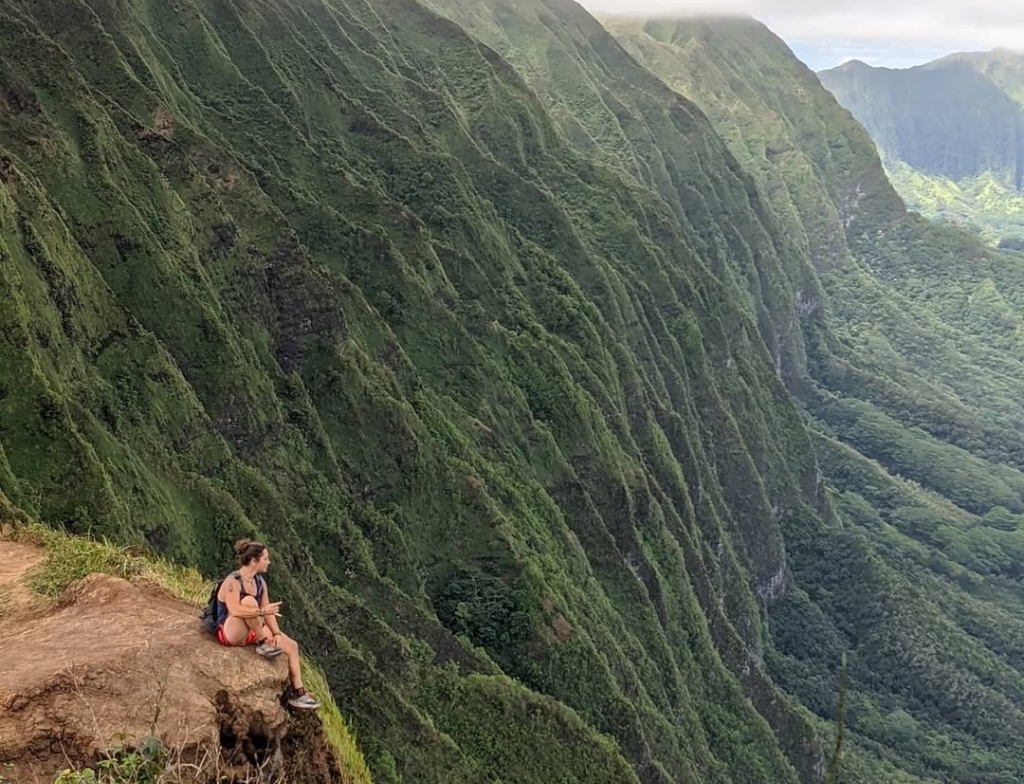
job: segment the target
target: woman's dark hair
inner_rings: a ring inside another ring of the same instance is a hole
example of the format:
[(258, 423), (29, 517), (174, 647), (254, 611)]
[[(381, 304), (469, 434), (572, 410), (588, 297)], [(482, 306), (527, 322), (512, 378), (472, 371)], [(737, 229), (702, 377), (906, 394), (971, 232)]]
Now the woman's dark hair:
[(261, 543), (246, 539), (242, 539), (235, 543), (235, 550), (240, 566), (245, 566), (254, 561), (259, 559), (267, 548)]

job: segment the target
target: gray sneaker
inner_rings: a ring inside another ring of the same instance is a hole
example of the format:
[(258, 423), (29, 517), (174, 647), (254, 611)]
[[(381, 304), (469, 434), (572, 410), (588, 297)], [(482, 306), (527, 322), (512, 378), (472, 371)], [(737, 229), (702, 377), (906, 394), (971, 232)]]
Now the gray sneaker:
[(268, 659), (276, 657), (282, 653), (282, 649), (265, 641), (261, 641), (255, 648), (257, 654)]
[(320, 708), (320, 703), (313, 698), (310, 694), (306, 693), (301, 695), (294, 695), (288, 699), (288, 705), (296, 709), (315, 710)]

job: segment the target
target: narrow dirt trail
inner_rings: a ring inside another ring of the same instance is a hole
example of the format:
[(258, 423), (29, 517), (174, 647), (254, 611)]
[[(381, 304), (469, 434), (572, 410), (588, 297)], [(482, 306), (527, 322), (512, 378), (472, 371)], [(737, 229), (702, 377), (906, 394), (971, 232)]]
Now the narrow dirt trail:
[(43, 548), (35, 545), (0, 540), (0, 617), (9, 616), (32, 605), (35, 601), (24, 580), (25, 575), (35, 566), (41, 562), (45, 555)]

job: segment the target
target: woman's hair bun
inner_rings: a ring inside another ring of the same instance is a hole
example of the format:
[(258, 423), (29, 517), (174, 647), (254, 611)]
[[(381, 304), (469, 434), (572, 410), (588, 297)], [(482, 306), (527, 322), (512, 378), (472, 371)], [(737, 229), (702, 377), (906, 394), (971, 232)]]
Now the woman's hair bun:
[(241, 566), (245, 566), (254, 560), (261, 558), (266, 548), (262, 543), (248, 539), (240, 539), (235, 544), (235, 552)]

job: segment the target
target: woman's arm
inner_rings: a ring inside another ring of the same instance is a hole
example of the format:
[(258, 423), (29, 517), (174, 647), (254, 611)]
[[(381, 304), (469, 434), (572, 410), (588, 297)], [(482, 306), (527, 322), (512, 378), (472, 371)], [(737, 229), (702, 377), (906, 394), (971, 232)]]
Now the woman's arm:
[[(264, 616), (264, 622), (274, 636), (281, 634), (275, 615), (280, 614), (276, 611), (272, 614), (268, 614)], [(261, 610), (267, 610), (271, 605), (269, 598), (269, 589), (264, 579), (264, 588), (261, 599)], [(275, 603), (277, 607), (281, 603)]]
[(224, 603), (229, 616), (241, 618), (245, 619), (259, 616), (263, 608), (255, 609), (242, 605), (241, 600), (241, 593), (238, 581), (233, 577), (228, 577), (224, 581), (218, 594), (218, 599)]

